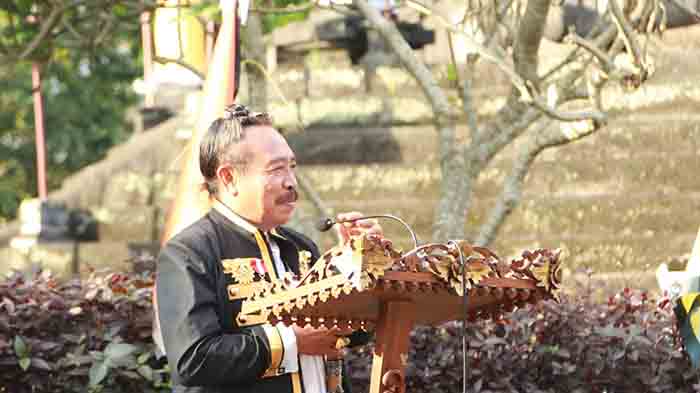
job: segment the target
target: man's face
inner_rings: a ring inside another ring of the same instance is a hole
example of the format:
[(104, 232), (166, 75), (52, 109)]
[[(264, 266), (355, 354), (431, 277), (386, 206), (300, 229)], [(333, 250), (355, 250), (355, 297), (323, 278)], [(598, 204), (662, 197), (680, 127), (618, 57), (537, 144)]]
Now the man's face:
[(232, 208), (240, 215), (265, 231), (287, 223), (295, 209), (297, 197), (297, 184), (295, 175), (296, 161), (294, 154), (284, 138), (273, 128), (269, 126), (255, 126), (247, 129), (245, 138), (240, 147), (248, 154), (248, 164), (244, 173), (236, 174), (235, 187), (237, 193), (233, 198)]

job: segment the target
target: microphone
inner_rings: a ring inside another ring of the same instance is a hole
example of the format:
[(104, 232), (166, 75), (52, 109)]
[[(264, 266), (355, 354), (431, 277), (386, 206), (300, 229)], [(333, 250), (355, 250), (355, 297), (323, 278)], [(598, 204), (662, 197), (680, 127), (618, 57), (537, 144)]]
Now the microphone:
[(415, 233), (406, 222), (401, 219), (400, 218), (390, 214), (382, 214), (378, 215), (372, 215), (359, 217), (350, 219), (340, 220), (336, 220), (326, 217), (321, 218), (315, 225), (316, 229), (322, 232), (326, 232), (335, 224), (339, 224), (347, 222), (353, 222), (365, 219), (378, 218), (386, 218), (391, 219), (397, 221), (403, 225), (407, 229), (411, 236), (414, 243), (414, 247), (418, 247), (418, 242), (417, 237)]
[(323, 232), (330, 230), (335, 223), (335, 221), (330, 218), (326, 217), (325, 217), (323, 218), (322, 218), (317, 222), (315, 226), (318, 231)]

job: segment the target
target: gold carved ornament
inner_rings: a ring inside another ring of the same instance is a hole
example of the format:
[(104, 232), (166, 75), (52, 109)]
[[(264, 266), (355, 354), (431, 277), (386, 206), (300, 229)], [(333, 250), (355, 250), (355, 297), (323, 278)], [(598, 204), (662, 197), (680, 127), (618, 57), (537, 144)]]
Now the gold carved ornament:
[[(461, 256), (465, 262), (467, 281), (464, 286), (469, 290), (475, 287), (496, 290), (499, 294), (504, 293), (504, 288), (498, 288), (498, 283), (504, 280), (524, 280), (532, 283), (532, 288), (537, 287), (543, 288), (546, 295), (554, 297), (560, 285), (559, 251), (541, 249), (533, 252), (525, 251), (522, 258), (506, 263), (487, 248), (472, 246), (465, 241), (426, 244), (404, 254), (381, 242), (364, 236), (353, 237), (346, 245), (332, 248), (322, 255), (314, 264), (310, 265), (311, 254), (300, 254), (300, 270), (302, 274), (298, 278), (287, 275), (281, 280), (275, 280), (252, 273), (244, 264), (225, 266), (225, 271), (234, 273), (238, 281), (238, 295), (245, 298), (238, 319), (239, 326), (259, 323), (268, 317), (270, 321), (282, 321), (300, 323), (294, 317), (295, 311), (315, 306), (357, 291), (361, 292), (375, 287), (389, 270), (424, 274), (428, 272), (458, 296), (463, 296)], [(505, 288), (512, 297), (518, 294), (517, 290)], [(397, 281), (397, 286), (403, 290), (408, 287)], [(318, 321), (325, 319), (319, 316)]]

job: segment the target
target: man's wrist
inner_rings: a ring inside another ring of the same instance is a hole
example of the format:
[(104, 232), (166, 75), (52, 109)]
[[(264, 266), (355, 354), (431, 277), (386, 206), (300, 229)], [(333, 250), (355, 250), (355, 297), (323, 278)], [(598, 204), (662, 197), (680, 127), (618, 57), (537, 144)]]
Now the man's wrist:
[(292, 328), (284, 325), (279, 322), (276, 326), (281, 336), (284, 349), (284, 355), (281, 363), (280, 368), (284, 369), (284, 373), (299, 372), (298, 355), (298, 350), (296, 336)]
[(325, 368), (327, 376), (338, 376), (342, 375), (342, 371), (344, 362), (343, 357), (335, 359), (328, 359), (328, 357), (325, 361)]

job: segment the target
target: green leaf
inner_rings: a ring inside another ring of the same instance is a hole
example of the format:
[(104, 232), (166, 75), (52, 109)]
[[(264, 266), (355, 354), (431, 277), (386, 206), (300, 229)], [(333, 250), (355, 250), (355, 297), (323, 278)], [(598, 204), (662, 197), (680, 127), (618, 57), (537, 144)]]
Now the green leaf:
[(153, 381), (153, 372), (152, 368), (146, 365), (141, 365), (137, 370), (138, 373), (142, 376), (149, 381)]
[(19, 363), (20, 368), (25, 371), (28, 369), (31, 363), (31, 362), (30, 358), (26, 357), (22, 357), (24, 358), (20, 358), (18, 363)]
[(458, 73), (456, 66), (453, 64), (448, 64), (447, 69), (447, 78), (450, 82), (454, 82), (457, 81), (457, 71)]
[(202, 4), (196, 4), (192, 6), (192, 11), (194, 15), (202, 17), (204, 19), (216, 19), (214, 18), (220, 19), (220, 10), (218, 4), (212, 4), (204, 3)]
[(107, 361), (103, 362), (97, 362), (92, 365), (89, 371), (89, 382), (90, 386), (95, 386), (101, 383), (107, 375), (109, 369), (109, 365)]
[(26, 358), (29, 354), (28, 348), (21, 336), (15, 336), (14, 345), (14, 349), (15, 353), (18, 358)]
[(151, 354), (150, 352), (146, 352), (138, 356), (137, 361), (138, 364), (142, 364), (146, 363), (151, 356)]
[(104, 353), (106, 357), (116, 360), (122, 359), (132, 354), (139, 349), (135, 345), (124, 343), (110, 343), (105, 350)]

